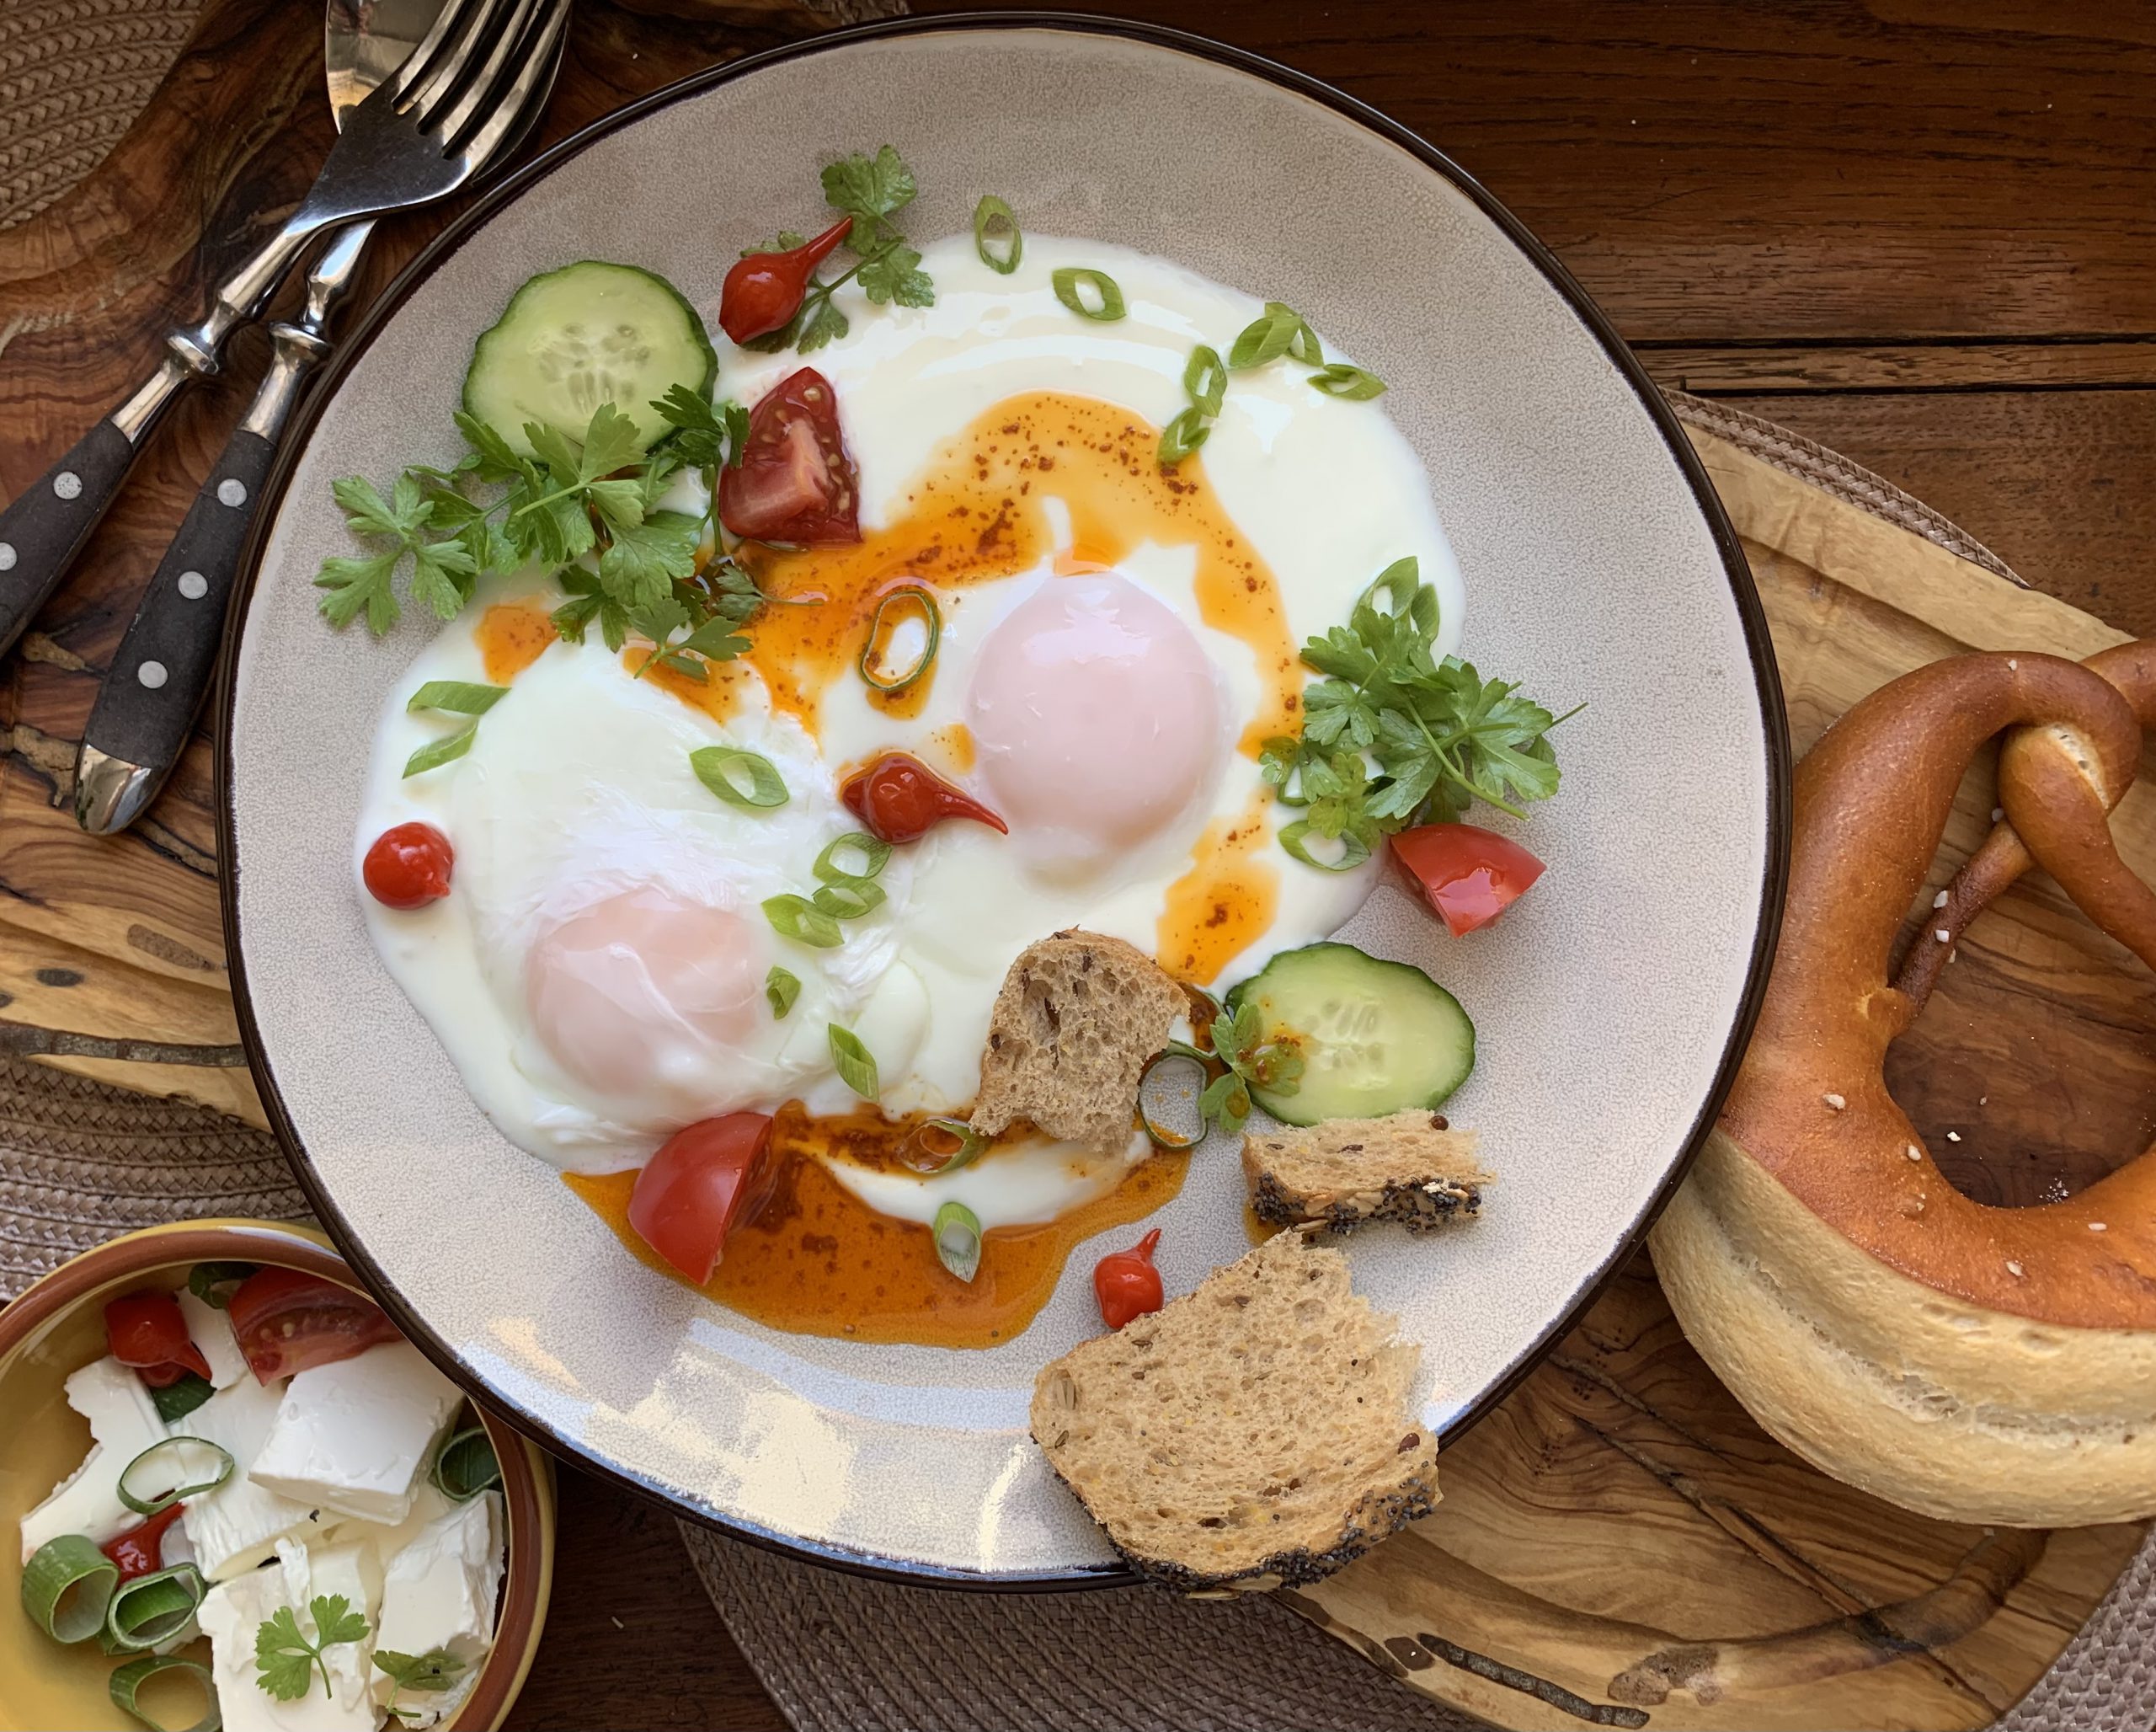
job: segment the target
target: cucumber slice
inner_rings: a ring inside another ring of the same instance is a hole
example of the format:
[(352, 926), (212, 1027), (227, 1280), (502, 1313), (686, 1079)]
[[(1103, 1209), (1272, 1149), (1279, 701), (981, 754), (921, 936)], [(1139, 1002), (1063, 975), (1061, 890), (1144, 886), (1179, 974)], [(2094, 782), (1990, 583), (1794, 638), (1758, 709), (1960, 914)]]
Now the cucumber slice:
[(1417, 967), (1372, 957), (1351, 945), (1328, 941), (1282, 954), (1230, 992), (1225, 1003), (1231, 1013), (1249, 1001), (1259, 1007), (1265, 1039), (1287, 1040), (1299, 1048), (1305, 1066), (1293, 1093), (1251, 1090), (1257, 1105), (1283, 1123), (1305, 1125), (1331, 1119), (1377, 1117), (1410, 1109), (1436, 1107), (1454, 1092), (1472, 1070), (1475, 1055), (1474, 1025), (1455, 998)]
[(464, 384), (463, 407), (524, 456), (532, 454), (523, 426), (536, 421), (580, 441), (599, 405), (609, 402), (633, 421), (647, 449), (670, 428), (650, 405), (677, 384), (707, 395), (716, 376), (716, 355), (702, 322), (691, 305), (665, 280), (638, 267), (587, 259), (531, 278), (516, 291), (498, 322), (478, 338)]

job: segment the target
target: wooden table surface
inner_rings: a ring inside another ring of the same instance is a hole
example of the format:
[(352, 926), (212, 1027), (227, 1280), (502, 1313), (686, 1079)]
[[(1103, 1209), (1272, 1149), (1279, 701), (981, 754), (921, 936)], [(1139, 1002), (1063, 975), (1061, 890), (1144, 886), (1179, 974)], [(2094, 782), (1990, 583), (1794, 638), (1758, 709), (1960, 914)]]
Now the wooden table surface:
[[(1417, 129), (1475, 174), (1558, 252), (1662, 381), (1780, 421), (1870, 466), (1957, 521), (2035, 584), (2132, 631), (2156, 630), (2156, 5), (2035, 0), (1827, 0), (1765, 8), (1743, 0), (1614, 0), (1544, 6), (1521, 1), (1131, 0), (1121, 9), (1236, 43), (1328, 80)], [(511, 1724), (532, 1728), (780, 1727), (784, 1724), (723, 1633), (664, 1514), (566, 1470), (556, 1598), (546, 1642)], [(548, 136), (689, 69), (801, 30), (753, 0), (579, 0), (568, 107), (549, 120)], [(98, 412), (60, 367), (0, 450), (0, 495), (20, 488)], [(187, 407), (154, 462), (177, 514), (260, 365), (249, 350), (229, 382)], [(316, 162), (327, 131), (302, 32), (275, 24), (275, 0), (225, 5), (292, 38), (289, 155)], [(207, 212), (297, 173), (257, 168), (257, 179), (195, 188)], [(0, 281), (0, 348), (23, 342), (5, 364), (61, 361), (10, 320)], [(29, 762), (36, 739), (0, 727), (0, 753)], [(157, 548), (126, 549), (147, 575)], [(970, 9), (920, 0), (917, 11)]]

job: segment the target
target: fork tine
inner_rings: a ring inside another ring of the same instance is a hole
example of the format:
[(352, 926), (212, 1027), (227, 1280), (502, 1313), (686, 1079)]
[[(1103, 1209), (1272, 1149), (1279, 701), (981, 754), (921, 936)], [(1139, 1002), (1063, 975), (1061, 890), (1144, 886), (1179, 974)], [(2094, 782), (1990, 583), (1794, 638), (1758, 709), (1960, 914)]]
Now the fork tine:
[(392, 102), (401, 104), (406, 94), (428, 69), (452, 26), (474, 0), (445, 0), (427, 33), (384, 83), (390, 88)]
[(444, 114), (426, 115), (424, 129), (446, 142), (456, 138), (475, 117), (497, 99), (495, 91), (504, 66), (525, 34), (530, 18), (542, 0), (513, 0), (515, 11), (494, 37), (494, 44), (483, 65), (465, 82), (461, 94)]
[(475, 58), (495, 36), (502, 13), (515, 0), (473, 0), (462, 9), (455, 30), (411, 90), (408, 100), (400, 106), (424, 129), (447, 97), (454, 91)]
[(543, 101), (552, 83), (573, 0), (547, 0), (547, 12), (532, 30), (530, 45), (507, 88), (499, 94), (492, 112), (463, 147), (462, 156), (475, 168), (484, 164), (519, 124), (524, 112), (534, 101)]

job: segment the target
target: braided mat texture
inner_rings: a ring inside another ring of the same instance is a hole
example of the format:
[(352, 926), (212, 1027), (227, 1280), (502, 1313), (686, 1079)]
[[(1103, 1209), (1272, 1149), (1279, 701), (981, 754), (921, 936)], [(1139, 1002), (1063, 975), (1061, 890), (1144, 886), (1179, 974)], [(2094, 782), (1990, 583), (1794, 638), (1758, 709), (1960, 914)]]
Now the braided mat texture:
[[(873, 1581), (792, 1561), (683, 1522), (681, 1536), (722, 1618), (788, 1719), (803, 1732), (1463, 1732), (1473, 1724), (1391, 1679), (1295, 1615), (1259, 1597), (1201, 1604), (1137, 1587), (1078, 1595), (967, 1596)], [(8, 1298), (70, 1255), (126, 1230), (164, 1221), (222, 1214), (302, 1219), (306, 1207), (272, 1137), (211, 1110), (146, 1097), (0, 1054), (0, 1299)], [(197, 0), (0, 0), (0, 228), (24, 220), (59, 199), (101, 159), (145, 104), (184, 40)], [(1999, 1725), (2002, 1732), (2146, 1732), (2156, 1720), (2156, 1542), (2144, 1549), (2052, 1671)], [(2002, 575), (2015, 576), (1995, 556), (1922, 503), (1826, 448), (1770, 424), (1700, 399), (1672, 396), (1681, 418)], [(898, 9), (883, 0), (822, 0), (835, 16)]]

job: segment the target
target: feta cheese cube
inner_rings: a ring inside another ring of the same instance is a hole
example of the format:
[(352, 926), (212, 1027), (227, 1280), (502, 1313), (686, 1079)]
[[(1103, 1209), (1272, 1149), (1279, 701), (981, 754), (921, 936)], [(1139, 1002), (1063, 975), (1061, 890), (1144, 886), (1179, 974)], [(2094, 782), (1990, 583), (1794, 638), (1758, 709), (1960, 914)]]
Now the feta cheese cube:
[(216, 1583), (255, 1568), (272, 1556), (277, 1539), (292, 1534), (303, 1538), (320, 1528), (320, 1514), (313, 1505), (288, 1498), (256, 1481), (250, 1469), (274, 1424), (281, 1398), (280, 1389), (261, 1386), (251, 1375), (218, 1392), (195, 1410), (173, 1423), (172, 1434), (200, 1436), (224, 1448), (233, 1457), (234, 1472), (221, 1488), (187, 1501), (181, 1521), (205, 1577)]
[(44, 1544), (61, 1535), (81, 1534), (102, 1545), (143, 1520), (120, 1499), (117, 1489), (120, 1474), (140, 1454), (167, 1435), (152, 1398), (134, 1371), (109, 1355), (82, 1367), (65, 1379), (67, 1404), (88, 1420), (93, 1445), (80, 1466), (21, 1521), (22, 1559), (25, 1562)]
[(259, 1627), (281, 1608), (291, 1608), (302, 1631), (311, 1637), (317, 1633), (308, 1602), (317, 1595), (342, 1594), (372, 1624), (378, 1605), (379, 1583), (364, 1546), (320, 1547), (312, 1553), (287, 1541), (276, 1547), (277, 1565), (249, 1571), (211, 1587), (198, 1612), (198, 1621), (212, 1644), (211, 1672), (226, 1732), (375, 1732), (382, 1717), (371, 1695), (371, 1640), (331, 1647), (324, 1654), (331, 1686), (326, 1693), (319, 1672), (313, 1674), (307, 1696), (282, 1703), (260, 1687), (255, 1665), (255, 1639)]
[(326, 1515), (326, 1538), (332, 1543), (364, 1542), (371, 1545), (384, 1568), (431, 1522), (459, 1507), (423, 1475), (414, 1482), (412, 1503), (403, 1520), (392, 1526), (356, 1517)]
[[(379, 1649), (417, 1655), (442, 1648), (467, 1666), (451, 1691), (406, 1693), (398, 1698), (398, 1708), (422, 1716), (403, 1723), (411, 1727), (430, 1726), (454, 1713), (494, 1640), (496, 1601), (504, 1568), (504, 1516), (499, 1494), (488, 1491), (431, 1521), (391, 1560), (384, 1577), (381, 1618), (375, 1641)], [(387, 1675), (376, 1671), (376, 1700), (386, 1708), (394, 1687)]]
[(257, 1482), (288, 1497), (339, 1513), (392, 1525), (402, 1521), (410, 1510), (415, 1478), (427, 1462), (436, 1435), (462, 1402), (462, 1393), (408, 1342), (379, 1344), (352, 1358), (302, 1371), (293, 1377), (250, 1473)]
[(176, 1296), (191, 1339), (204, 1355), (211, 1369), (210, 1380), (215, 1388), (221, 1390), (252, 1375), (236, 1341), (228, 1315), (184, 1288)]

